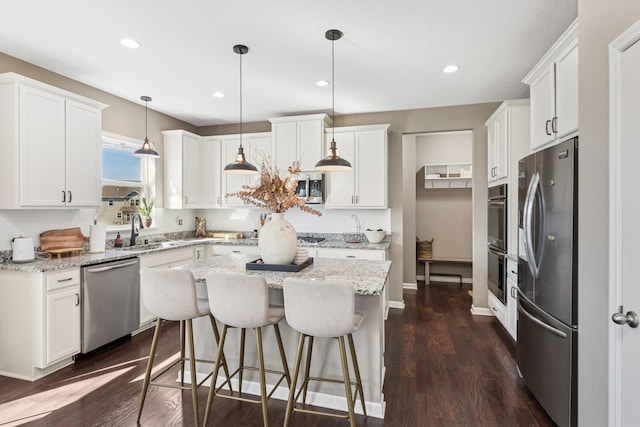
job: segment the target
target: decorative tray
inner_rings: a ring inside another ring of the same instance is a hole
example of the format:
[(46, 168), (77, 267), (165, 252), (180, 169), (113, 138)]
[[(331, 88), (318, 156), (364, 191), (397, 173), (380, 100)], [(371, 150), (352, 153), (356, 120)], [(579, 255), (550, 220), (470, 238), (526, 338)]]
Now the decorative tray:
[(262, 263), (262, 259), (259, 259), (246, 263), (246, 270), (259, 270), (274, 271), (295, 272), (299, 272), (313, 263), (313, 258), (309, 257), (307, 260), (300, 264), (268, 264)]

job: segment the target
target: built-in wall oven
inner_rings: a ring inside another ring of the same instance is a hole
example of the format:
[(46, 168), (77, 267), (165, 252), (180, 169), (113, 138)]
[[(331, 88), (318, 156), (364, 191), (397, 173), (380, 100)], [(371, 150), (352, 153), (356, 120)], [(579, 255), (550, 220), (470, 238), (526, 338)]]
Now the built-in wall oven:
[(507, 276), (506, 265), (507, 231), (507, 184), (502, 184), (488, 189), (488, 231), (487, 235), (488, 253), (488, 288), (504, 303), (506, 303), (506, 292), (505, 294)]

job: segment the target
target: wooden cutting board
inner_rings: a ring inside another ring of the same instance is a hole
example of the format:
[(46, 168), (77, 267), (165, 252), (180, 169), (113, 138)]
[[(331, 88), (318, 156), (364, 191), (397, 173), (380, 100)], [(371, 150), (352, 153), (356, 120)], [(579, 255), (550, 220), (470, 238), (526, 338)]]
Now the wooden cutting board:
[(71, 228), (58, 230), (50, 230), (40, 234), (40, 250), (43, 252), (53, 252), (58, 253), (66, 251), (77, 251), (83, 247), (83, 242), (89, 240), (89, 237), (85, 237), (82, 233), (80, 227)]

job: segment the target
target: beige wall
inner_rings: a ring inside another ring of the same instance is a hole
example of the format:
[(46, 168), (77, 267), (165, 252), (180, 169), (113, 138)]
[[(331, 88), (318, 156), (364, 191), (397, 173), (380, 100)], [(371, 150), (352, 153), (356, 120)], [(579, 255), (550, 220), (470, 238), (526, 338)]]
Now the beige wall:
[(579, 307), (578, 376), (579, 393), (578, 418), (580, 426), (605, 426), (608, 422), (608, 330), (610, 313), (608, 307), (608, 216), (609, 172), (608, 168), (609, 148), (609, 62), (608, 45), (631, 25), (640, 19), (640, 1), (613, 0), (606, 2), (598, 0), (579, 0), (579, 109), (580, 137), (579, 204), (579, 257), (578, 264), (579, 290), (578, 303)]

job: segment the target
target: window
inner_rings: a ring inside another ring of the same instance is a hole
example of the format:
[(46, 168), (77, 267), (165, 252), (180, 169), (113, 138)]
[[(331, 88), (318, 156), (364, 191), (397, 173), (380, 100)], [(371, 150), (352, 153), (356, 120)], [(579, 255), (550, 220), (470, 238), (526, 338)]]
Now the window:
[(143, 142), (117, 135), (103, 133), (101, 154), (102, 164), (102, 190), (101, 205), (98, 222), (113, 228), (129, 224), (132, 214), (138, 211), (142, 197), (152, 198), (154, 189), (149, 178), (151, 166), (148, 160), (136, 157), (132, 154)]

